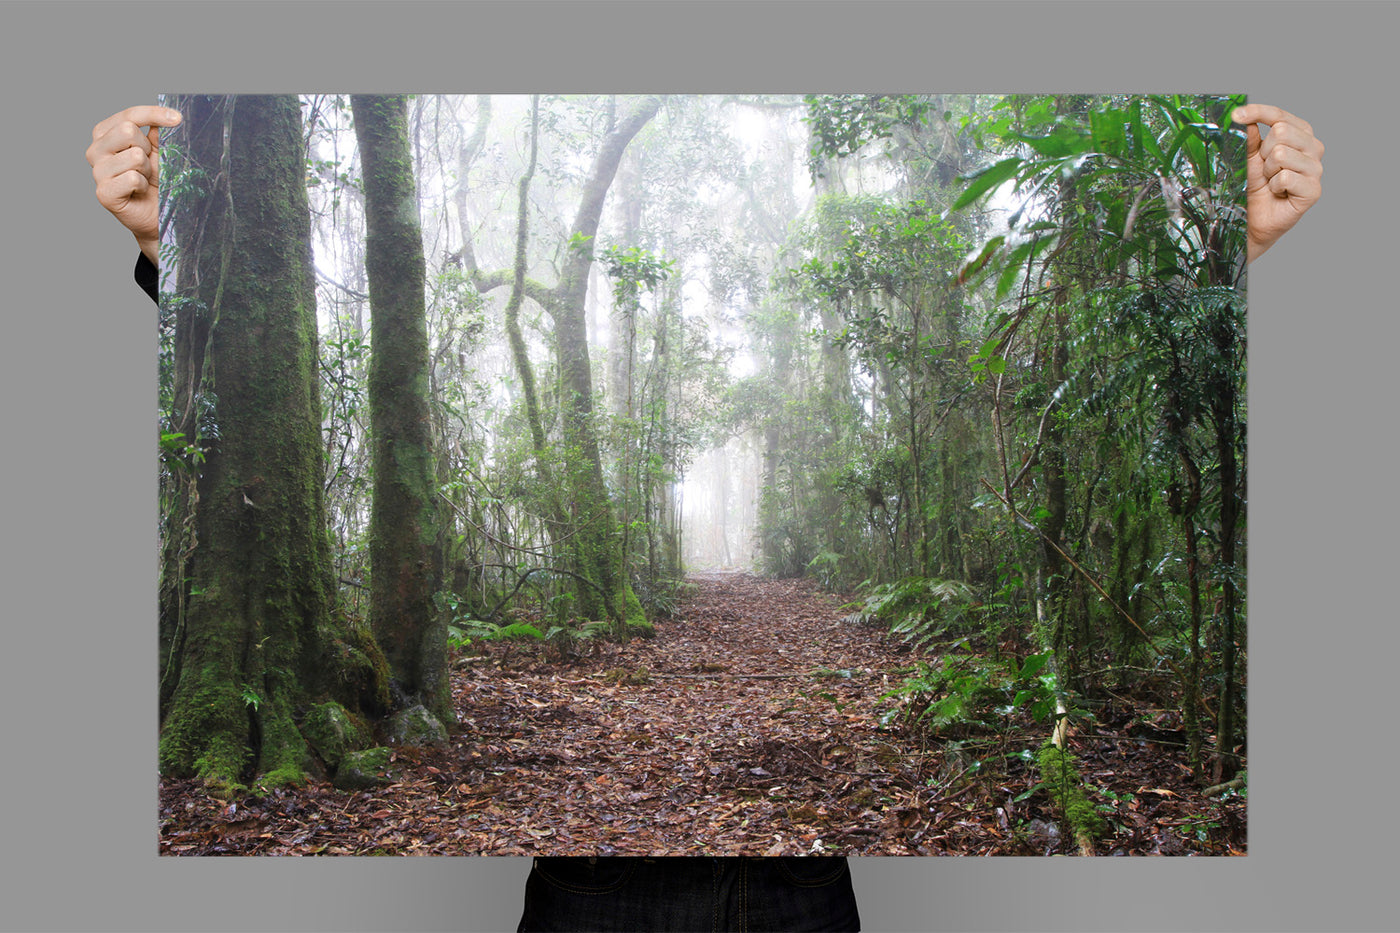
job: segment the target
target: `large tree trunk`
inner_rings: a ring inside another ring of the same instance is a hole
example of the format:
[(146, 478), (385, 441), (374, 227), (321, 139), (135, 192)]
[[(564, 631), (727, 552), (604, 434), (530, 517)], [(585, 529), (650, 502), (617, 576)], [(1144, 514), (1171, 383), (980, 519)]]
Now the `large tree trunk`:
[(407, 130), (407, 100), (401, 96), (352, 95), (351, 106), (364, 177), (367, 229), (366, 265), (371, 305), (371, 359), (368, 386), (371, 456), (374, 476), (369, 541), (371, 576), (370, 616), (375, 635), (387, 657), (403, 702), (420, 702), (444, 721), (453, 719), (447, 668), (445, 620), (435, 604), (443, 569), (442, 517), (437, 499), (428, 393), (430, 380), (425, 298), (425, 267)]
[(162, 612), (163, 680), (159, 758), (162, 774), (198, 776), (226, 791), (260, 773), (271, 783), (297, 781), (311, 761), (295, 717), (298, 707), (332, 689), (354, 704), (373, 707), (386, 699), (372, 639), (338, 629), (332, 611), (335, 597), (324, 518), (316, 321), (299, 104), (296, 96), (197, 97), (180, 101), (189, 135), (187, 157), (204, 178), (204, 191), (177, 216), (184, 291), (176, 324), (184, 398), (176, 402), (176, 423), (203, 423), (204, 462), (197, 481), (197, 509), (185, 517), (195, 536), (182, 559), (164, 564), (180, 573), (163, 588), (171, 596)]

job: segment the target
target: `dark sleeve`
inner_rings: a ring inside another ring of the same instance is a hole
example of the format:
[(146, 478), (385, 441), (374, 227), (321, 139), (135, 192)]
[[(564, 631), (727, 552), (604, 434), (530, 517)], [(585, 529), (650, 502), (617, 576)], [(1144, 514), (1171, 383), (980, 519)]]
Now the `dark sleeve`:
[(138, 284), (150, 297), (154, 301), (158, 301), (159, 272), (158, 267), (142, 252), (138, 257), (135, 269), (135, 279)]

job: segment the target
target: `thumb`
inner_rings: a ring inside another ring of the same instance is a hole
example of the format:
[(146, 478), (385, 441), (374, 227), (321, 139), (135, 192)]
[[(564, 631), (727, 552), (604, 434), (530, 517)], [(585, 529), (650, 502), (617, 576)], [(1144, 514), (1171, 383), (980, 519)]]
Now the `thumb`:
[(150, 182), (153, 186), (159, 184), (159, 146), (160, 126), (152, 125), (148, 131), (147, 136), (152, 148), (148, 158), (149, 171), (148, 176)]
[(1263, 161), (1261, 156), (1262, 136), (1257, 124), (1251, 122), (1245, 126), (1246, 138), (1246, 190), (1252, 191), (1262, 187), (1266, 184)]

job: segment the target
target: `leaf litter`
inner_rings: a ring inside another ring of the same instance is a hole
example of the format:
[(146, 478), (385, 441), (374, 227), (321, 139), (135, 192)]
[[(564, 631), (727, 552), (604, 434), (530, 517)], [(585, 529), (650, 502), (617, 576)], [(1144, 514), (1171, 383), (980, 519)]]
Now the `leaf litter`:
[[(322, 781), (250, 795), (231, 803), (205, 793), (197, 780), (161, 779), (159, 789), (159, 850), (162, 855), (1015, 855), (1074, 854), (1076, 846), (1026, 757), (1043, 742), (1049, 727), (1026, 716), (1009, 716), (995, 729), (937, 735), (879, 721), (893, 702), (880, 696), (898, 685), (912, 658), (907, 647), (875, 628), (845, 620), (840, 599), (803, 580), (773, 580), (740, 573), (694, 574), (698, 590), (671, 618), (656, 621), (656, 639), (596, 644), (588, 656), (562, 659), (538, 645), (486, 644), (482, 655), (454, 663), (453, 690), (458, 719), (446, 748), (395, 749), (396, 783), (367, 791), (343, 792)], [(1090, 721), (1077, 722), (1072, 744), (1086, 788), (1111, 828), (1095, 845), (1099, 855), (1237, 855), (1245, 853), (1246, 800), (1240, 794), (1203, 798), (1170, 725), (1154, 713), (1171, 706), (1165, 685), (1144, 680), (1133, 691), (1115, 690)]]

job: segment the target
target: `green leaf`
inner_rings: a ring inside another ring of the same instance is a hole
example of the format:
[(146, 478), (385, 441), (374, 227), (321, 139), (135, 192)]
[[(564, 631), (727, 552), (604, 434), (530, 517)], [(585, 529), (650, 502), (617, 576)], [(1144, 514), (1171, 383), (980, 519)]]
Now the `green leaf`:
[(1121, 158), (1126, 148), (1126, 139), (1124, 129), (1124, 116), (1121, 111), (1114, 109), (1091, 113), (1090, 118), (1094, 148), (1100, 152), (1115, 158)]
[(1027, 679), (1035, 676), (1049, 661), (1052, 655), (1049, 651), (1044, 653), (1032, 655), (1028, 656), (1022, 666), (1017, 676), (1022, 679)]
[(998, 235), (989, 239), (984, 245), (978, 254), (965, 263), (956, 280), (957, 284), (961, 285), (982, 269), (992, 258), (995, 253), (1005, 241), (1005, 236)]
[(1015, 137), (1028, 145), (1039, 154), (1050, 159), (1062, 159), (1081, 154), (1091, 150), (1093, 139), (1078, 128), (1066, 123), (1059, 123), (1048, 135), (1037, 137), (1019, 135)]
[(969, 186), (953, 204), (953, 210), (958, 210), (966, 206), (996, 187), (1015, 176), (1023, 161), (1018, 157), (1012, 157), (1003, 160), (967, 177), (970, 182)]

